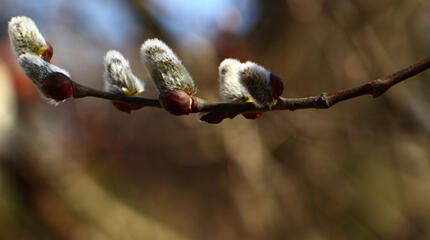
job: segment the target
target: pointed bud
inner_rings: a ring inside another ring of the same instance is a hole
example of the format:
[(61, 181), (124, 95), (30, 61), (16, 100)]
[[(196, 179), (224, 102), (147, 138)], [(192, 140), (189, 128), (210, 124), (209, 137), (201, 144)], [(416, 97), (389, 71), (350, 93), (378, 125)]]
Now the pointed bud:
[(192, 78), (182, 63), (171, 49), (163, 42), (157, 39), (149, 39), (144, 42), (141, 47), (141, 57), (155, 85), (160, 93), (172, 90), (181, 90), (191, 96), (196, 93), (196, 88)]
[(67, 71), (45, 61), (41, 57), (31, 54), (23, 54), (17, 59), (20, 65), (26, 75), (40, 91), (43, 97), (54, 100), (56, 102), (60, 102), (72, 96), (73, 90), (73, 84)]
[(36, 55), (42, 57), (49, 62), (52, 57), (53, 51), (49, 43), (46, 42), (44, 38), (39, 31), (33, 20), (27, 17), (23, 16), (13, 17), (9, 22), (8, 27), (8, 31), (12, 47), (17, 58), (23, 54), (31, 54)]
[[(137, 96), (144, 91), (144, 84), (133, 74), (128, 61), (124, 58), (122, 54), (114, 50), (109, 50), (104, 59), (105, 71), (104, 75), (105, 89), (107, 91), (116, 94), (130, 96)], [(128, 103), (123, 102), (119, 101), (112, 101), (113, 105), (119, 110), (125, 112), (130, 113), (133, 107)]]
[(283, 89), (283, 85), (280, 79), (271, 73), (263, 67), (255, 63), (249, 61), (242, 65), (240, 72), (240, 82), (243, 84), (250, 94), (252, 98), (254, 103), (261, 106), (270, 107), (274, 105), (277, 101), (282, 93)]
[(170, 91), (165, 91), (160, 93), (159, 97), (160, 103), (163, 107), (165, 109), (172, 114), (177, 115), (187, 115), (192, 112), (192, 107), (193, 101), (192, 97), (185, 92), (181, 90), (168, 90)]

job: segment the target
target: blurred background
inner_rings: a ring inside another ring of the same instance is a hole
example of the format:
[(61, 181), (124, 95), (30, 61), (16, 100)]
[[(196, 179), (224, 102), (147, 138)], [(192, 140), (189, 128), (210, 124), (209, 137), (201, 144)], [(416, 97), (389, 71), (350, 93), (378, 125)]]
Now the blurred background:
[(266, 113), (259, 120), (249, 121), (240, 116), (217, 125), (200, 123), (195, 116), (175, 117), (159, 109), (146, 108), (128, 115), (118, 111), (107, 101), (90, 98), (70, 100), (55, 107), (46, 103), (20, 69), (12, 53), (7, 33), (7, 22), (12, 16), (25, 15), (34, 19), (43, 35), (55, 48), (53, 63), (69, 70), (75, 81), (102, 90), (103, 56), (110, 49), (118, 49), (130, 60), (133, 71), (147, 83), (144, 96), (157, 98), (157, 94), (139, 59), (139, 45), (148, 38), (157, 37), (169, 44), (177, 53), (193, 76), (199, 88), (198, 97), (218, 101), (217, 66), (224, 58), (231, 57), (260, 63), (282, 78), (286, 87), (284, 97), (302, 97), (354, 86), (391, 73), (430, 55), (430, 2), (426, 0), (287, 0), (280, 1), (246, 0), (75, 0), (0, 0), (0, 239), (221, 239), (225, 240), (294, 239), (306, 240), (379, 239), (430, 239), (430, 70), (396, 86), (376, 100), (366, 96), (344, 102), (326, 110), (303, 110)]

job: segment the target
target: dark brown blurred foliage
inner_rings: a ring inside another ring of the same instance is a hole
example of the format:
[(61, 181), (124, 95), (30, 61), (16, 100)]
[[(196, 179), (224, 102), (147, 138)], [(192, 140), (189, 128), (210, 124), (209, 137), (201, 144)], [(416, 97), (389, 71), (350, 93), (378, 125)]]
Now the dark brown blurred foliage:
[[(22, 14), (19, 9), (1, 10), (0, 93), (0, 177), (0, 239), (302, 239), (306, 240), (343, 239), (430, 239), (430, 121), (429, 72), (396, 86), (379, 99), (364, 97), (341, 103), (327, 110), (309, 110), (272, 112), (252, 121), (239, 116), (215, 126), (197, 122), (196, 116), (175, 117), (159, 109), (145, 108), (130, 115), (119, 112), (107, 101), (89, 98), (66, 102), (57, 107), (50, 106), (41, 99), (33, 86), (22, 74), (10, 49), (5, 26), (11, 14)], [(224, 24), (216, 25), (218, 33), (202, 43), (189, 46), (177, 44), (180, 40), (167, 31), (155, 16), (163, 17), (163, 9), (157, 8), (156, 1), (129, 1), (129, 14), (135, 18), (136, 36), (121, 48), (131, 60), (131, 65), (147, 84), (145, 95), (153, 97), (157, 95), (140, 62), (137, 48), (145, 39), (155, 36), (163, 39), (173, 47), (193, 76), (199, 88), (198, 95), (210, 100), (217, 100), (217, 66), (222, 59), (229, 57), (258, 62), (283, 79), (286, 97), (300, 97), (350, 87), (387, 74), (430, 55), (430, 2), (421, 0), (307, 0), (259, 1), (260, 13), (252, 30), (240, 35), (229, 27), (241, 18), (236, 11), (225, 15)], [(66, 9), (62, 17), (42, 20), (41, 30), (55, 48), (54, 63), (69, 69), (74, 80), (95, 87), (102, 88), (102, 56), (112, 47), (80, 33), (81, 23)]]

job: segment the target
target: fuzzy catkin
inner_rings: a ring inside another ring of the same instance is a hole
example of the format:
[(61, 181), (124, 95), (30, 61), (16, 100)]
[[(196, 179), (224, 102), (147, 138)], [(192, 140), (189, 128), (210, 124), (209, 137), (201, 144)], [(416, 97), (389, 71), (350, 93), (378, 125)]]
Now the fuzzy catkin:
[(14, 17), (9, 21), (8, 28), (9, 37), (16, 57), (18, 57), (23, 54), (29, 54), (40, 55), (46, 48), (46, 42), (44, 38), (39, 31), (33, 20), (27, 17), (23, 16), (17, 16), (19, 17)]
[(171, 90), (184, 90), (187, 94), (192, 95), (196, 93), (196, 87), (192, 78), (185, 67), (172, 50), (163, 42), (157, 39), (149, 39), (144, 42), (141, 47), (141, 54), (142, 60), (159, 92), (165, 92)]
[(114, 50), (109, 50), (104, 59), (105, 72), (104, 74), (105, 90), (112, 93), (125, 95), (132, 96), (136, 96), (144, 91), (144, 86), (142, 82), (133, 74), (128, 61), (124, 58), (122, 54)]
[(58, 101), (56, 101), (48, 96), (42, 91), (42, 87), (44, 82), (50, 74), (57, 72), (63, 74), (69, 78), (70, 78), (70, 74), (65, 70), (44, 60), (40, 57), (32, 54), (23, 54), (18, 57), (18, 62), (25, 74), (32, 82), (36, 86), (40, 93), (43, 98), (48, 99), (50, 103), (54, 105), (58, 105)]
[(245, 102), (251, 100), (251, 96), (245, 88), (240, 82), (239, 80), (242, 63), (236, 59), (229, 58), (224, 60), (220, 63), (219, 69), (219, 90), (221, 99), (226, 102), (238, 102), (236, 103)]
[(263, 106), (271, 106), (275, 101), (272, 95), (272, 89), (270, 83), (270, 72), (263, 67), (255, 63), (249, 61), (241, 65), (240, 74), (240, 82), (248, 91), (253, 101), (256, 105)]
[(44, 79), (50, 74), (55, 72), (59, 72), (69, 77), (70, 79), (70, 74), (65, 70), (44, 60), (40, 57), (32, 54), (22, 54), (18, 59), (19, 64), (28, 78), (39, 88), (43, 85)]

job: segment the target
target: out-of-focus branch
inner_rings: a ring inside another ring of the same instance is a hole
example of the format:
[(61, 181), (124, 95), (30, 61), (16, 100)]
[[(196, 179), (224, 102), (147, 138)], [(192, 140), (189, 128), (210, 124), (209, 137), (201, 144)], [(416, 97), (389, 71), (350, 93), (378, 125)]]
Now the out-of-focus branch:
[[(325, 92), (317, 96), (298, 98), (280, 98), (277, 104), (271, 108), (263, 107), (258, 107), (252, 103), (230, 103), (210, 102), (197, 97), (193, 97), (192, 113), (205, 112), (224, 112), (233, 115), (246, 112), (262, 112), (284, 110), (290, 110), (314, 108), (315, 109), (328, 108), (340, 102), (353, 98), (365, 95), (371, 95), (375, 98), (381, 95), (394, 85), (418, 74), (430, 68), (430, 58), (428, 58), (405, 68), (388, 76), (371, 81), (359, 86), (333, 92)], [(94, 97), (125, 102), (133, 105), (135, 109), (146, 107), (161, 107), (159, 100), (139, 97), (130, 97), (122, 95), (118, 95), (89, 88), (74, 82), (74, 98), (90, 97)]]
[(153, 15), (148, 9), (147, 5), (152, 5), (154, 4), (149, 1), (140, 0), (128, 0), (127, 2), (130, 4), (132, 8), (142, 20), (147, 29), (151, 32), (151, 36), (158, 36), (156, 37), (163, 39), (168, 40), (171, 38), (165, 32), (159, 25), (157, 21)]

